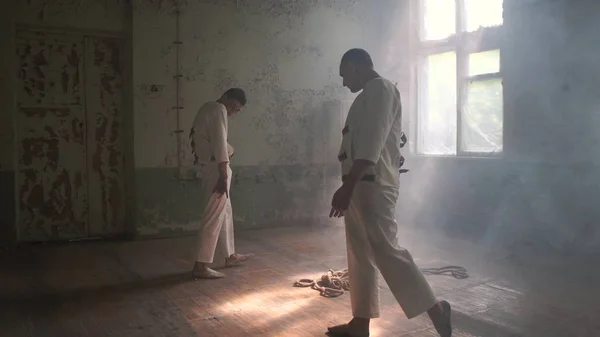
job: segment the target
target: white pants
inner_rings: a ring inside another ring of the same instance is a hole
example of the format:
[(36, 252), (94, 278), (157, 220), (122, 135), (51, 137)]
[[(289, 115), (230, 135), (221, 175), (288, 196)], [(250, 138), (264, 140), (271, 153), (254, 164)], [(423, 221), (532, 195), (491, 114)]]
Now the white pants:
[[(196, 260), (197, 262), (210, 264), (214, 262), (216, 253), (219, 261), (224, 263), (225, 258), (231, 256), (234, 252), (234, 234), (231, 201), (226, 195), (219, 195), (213, 192), (219, 177), (218, 166), (216, 163), (209, 163), (202, 170), (203, 187), (207, 201), (201, 221), (200, 229), (198, 233)], [(228, 177), (227, 185), (228, 192), (230, 187), (232, 171), (228, 166)]]
[(379, 318), (379, 285), (378, 268), (404, 312), (409, 319), (419, 315), (435, 305), (436, 299), (428, 283), (408, 251), (397, 244), (397, 224), (395, 218), (396, 203), (398, 198), (398, 189), (391, 187), (383, 187), (371, 182), (359, 182), (356, 187), (348, 209), (345, 215), (349, 275), (351, 287), (350, 292), (353, 316), (360, 318)]

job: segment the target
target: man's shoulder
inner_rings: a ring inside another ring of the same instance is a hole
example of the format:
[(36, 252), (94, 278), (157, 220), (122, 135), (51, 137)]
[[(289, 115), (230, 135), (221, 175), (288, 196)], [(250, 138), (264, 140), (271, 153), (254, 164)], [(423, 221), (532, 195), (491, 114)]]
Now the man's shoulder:
[(365, 86), (365, 92), (367, 92), (366, 96), (367, 95), (371, 97), (381, 97), (381, 95), (388, 97), (395, 100), (400, 100), (401, 96), (396, 84), (391, 81), (387, 79), (382, 77), (378, 77), (369, 81)]
[(391, 81), (383, 77), (377, 77), (367, 82), (365, 86), (365, 89), (391, 89), (395, 90), (396, 89), (396, 85)]
[(225, 111), (225, 109), (224, 105), (218, 102), (214, 101), (210, 101), (205, 103), (200, 107), (199, 112), (200, 113), (221, 113)]

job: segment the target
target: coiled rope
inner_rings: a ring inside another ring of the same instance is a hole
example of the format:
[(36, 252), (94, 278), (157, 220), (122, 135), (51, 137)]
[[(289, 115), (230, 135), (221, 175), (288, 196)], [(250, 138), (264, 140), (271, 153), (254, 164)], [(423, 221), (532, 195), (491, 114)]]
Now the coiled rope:
[[(318, 279), (300, 279), (294, 283), (294, 287), (310, 287), (315, 290), (319, 291), (320, 295), (324, 297), (337, 297), (342, 295), (346, 291), (350, 291), (350, 280), (347, 268), (339, 271), (330, 270)], [(427, 268), (421, 269), (422, 273), (426, 275), (444, 275), (451, 276), (457, 279), (465, 279), (469, 277), (466, 268), (458, 266), (444, 266), (446, 267), (434, 268)]]

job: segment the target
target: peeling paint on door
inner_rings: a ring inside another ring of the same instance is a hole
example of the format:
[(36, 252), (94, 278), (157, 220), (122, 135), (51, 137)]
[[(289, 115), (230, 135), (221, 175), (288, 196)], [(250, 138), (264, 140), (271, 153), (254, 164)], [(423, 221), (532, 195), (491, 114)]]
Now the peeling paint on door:
[(17, 95), (19, 104), (26, 106), (83, 106), (83, 100), (81, 92), (83, 61), (82, 56), (84, 47), (81, 40), (57, 34), (46, 34), (39, 32), (19, 32), (17, 36), (17, 52), (19, 67), (17, 76), (19, 83)]
[(124, 197), (122, 135), (121, 121), (123, 78), (120, 41), (116, 39), (90, 37), (86, 39), (86, 101), (89, 133), (88, 140), (90, 154), (89, 167), (90, 215), (90, 235), (112, 235), (124, 232)]
[(83, 62), (83, 42), (62, 36), (38, 33), (20, 32), (17, 36), (18, 76), (17, 100), (18, 105), (19, 183), (20, 241), (41, 241), (82, 237), (87, 235), (88, 206), (86, 169), (85, 112), (82, 103), (81, 89)]
[(17, 54), (19, 65), (17, 77), (19, 164), (19, 241), (48, 241), (113, 235), (124, 231), (123, 214), (122, 148), (121, 144), (120, 117), (122, 102), (122, 75), (118, 40), (87, 37), (82, 35), (49, 33), (38, 31), (18, 31), (17, 36)]

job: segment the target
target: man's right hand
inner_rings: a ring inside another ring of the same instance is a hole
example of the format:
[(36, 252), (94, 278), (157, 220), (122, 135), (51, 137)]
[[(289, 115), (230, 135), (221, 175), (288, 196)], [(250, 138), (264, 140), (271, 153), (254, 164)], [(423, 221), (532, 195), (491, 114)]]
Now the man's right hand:
[(223, 162), (219, 162), (218, 166), (219, 176), (218, 180), (214, 189), (213, 192), (221, 196), (225, 195), (228, 199), (228, 193), (227, 182), (229, 173), (228, 170), (228, 164), (230, 164), (227, 161)]
[(220, 176), (213, 191), (213, 193), (215, 193), (221, 196), (225, 195), (228, 199), (227, 182), (227, 178)]

